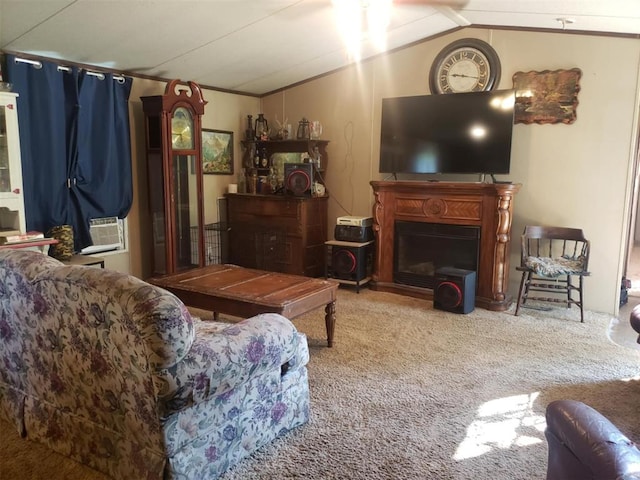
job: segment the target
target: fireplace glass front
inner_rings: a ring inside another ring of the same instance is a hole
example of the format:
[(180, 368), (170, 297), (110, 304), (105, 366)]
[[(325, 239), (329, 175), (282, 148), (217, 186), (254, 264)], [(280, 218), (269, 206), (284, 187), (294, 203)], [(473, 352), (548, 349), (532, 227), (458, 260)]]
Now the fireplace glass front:
[(477, 272), (480, 238), (480, 228), (472, 226), (449, 225), (419, 222), (395, 221), (394, 257), (394, 282), (402, 284), (433, 289), (435, 284), (435, 271), (441, 267), (453, 267)]

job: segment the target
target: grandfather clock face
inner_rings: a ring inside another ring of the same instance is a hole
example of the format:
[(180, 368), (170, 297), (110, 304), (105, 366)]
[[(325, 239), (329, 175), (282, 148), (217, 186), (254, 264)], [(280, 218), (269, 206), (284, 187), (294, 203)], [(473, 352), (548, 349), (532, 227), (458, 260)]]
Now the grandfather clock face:
[(194, 148), (194, 140), (193, 136), (194, 132), (194, 122), (190, 111), (184, 107), (178, 107), (173, 114), (171, 126), (172, 134), (172, 146), (174, 150), (190, 150)]

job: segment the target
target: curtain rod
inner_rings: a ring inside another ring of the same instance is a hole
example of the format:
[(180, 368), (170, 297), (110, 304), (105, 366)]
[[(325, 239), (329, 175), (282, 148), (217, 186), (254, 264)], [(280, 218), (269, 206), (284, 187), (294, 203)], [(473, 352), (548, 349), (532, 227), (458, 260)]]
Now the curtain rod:
[[(19, 62), (28, 64), (33, 65), (36, 69), (42, 68), (42, 64), (40, 61), (15, 57), (15, 62)], [(87, 75), (94, 76), (104, 81), (105, 76), (103, 73), (90, 71), (85, 69)], [(121, 83), (125, 83), (125, 77), (121, 75), (117, 74), (113, 74), (113, 79)], [(59, 65), (57, 67), (58, 71), (71, 72), (71, 67)]]

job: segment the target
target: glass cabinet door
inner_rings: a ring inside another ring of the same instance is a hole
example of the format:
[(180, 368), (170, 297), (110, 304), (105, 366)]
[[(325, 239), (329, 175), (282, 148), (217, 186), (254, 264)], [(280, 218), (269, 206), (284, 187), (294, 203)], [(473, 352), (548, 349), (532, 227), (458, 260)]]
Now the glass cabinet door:
[(22, 171), (20, 151), (17, 104), (17, 94), (10, 92), (0, 92), (0, 228), (3, 232), (12, 231), (26, 232), (22, 179)]
[(199, 221), (198, 208), (197, 177), (195, 165), (196, 155), (175, 154), (173, 158), (173, 187), (172, 185), (174, 212), (174, 239), (173, 243), (175, 264), (177, 270), (192, 268), (199, 266), (198, 255)]
[(22, 190), (22, 177), (19, 147), (19, 138), (17, 116), (16, 98), (15, 94), (0, 94), (0, 199), (15, 199), (21, 196)]
[(6, 107), (5, 105), (0, 105), (0, 193), (6, 194), (12, 191), (11, 172), (11, 167), (9, 161), (8, 143), (7, 134)]

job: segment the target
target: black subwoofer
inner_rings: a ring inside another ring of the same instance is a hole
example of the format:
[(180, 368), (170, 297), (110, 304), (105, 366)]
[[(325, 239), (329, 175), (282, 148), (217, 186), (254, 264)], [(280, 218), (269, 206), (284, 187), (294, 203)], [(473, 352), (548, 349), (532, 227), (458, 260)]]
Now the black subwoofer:
[(434, 308), (447, 311), (466, 314), (474, 310), (475, 305), (476, 273), (475, 271), (461, 269), (450, 267), (441, 267), (435, 271), (435, 283), (433, 296), (434, 300)]
[(287, 194), (298, 196), (311, 196), (313, 183), (313, 164), (309, 163), (293, 164), (284, 163), (284, 168), (285, 190)]
[(373, 254), (373, 250), (370, 245), (362, 246), (340, 246), (334, 245), (328, 248), (327, 261), (327, 277), (343, 280), (358, 282), (364, 279), (372, 274)]

